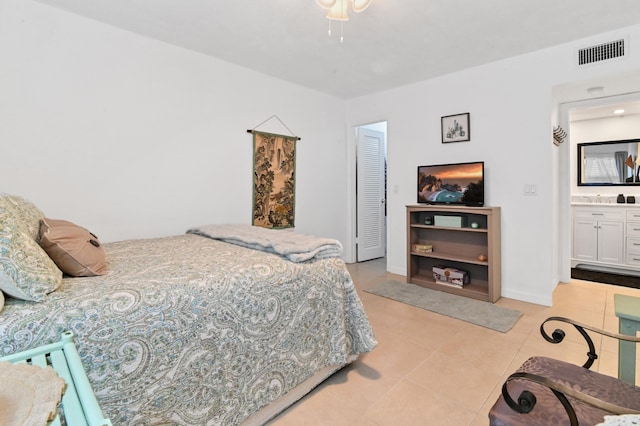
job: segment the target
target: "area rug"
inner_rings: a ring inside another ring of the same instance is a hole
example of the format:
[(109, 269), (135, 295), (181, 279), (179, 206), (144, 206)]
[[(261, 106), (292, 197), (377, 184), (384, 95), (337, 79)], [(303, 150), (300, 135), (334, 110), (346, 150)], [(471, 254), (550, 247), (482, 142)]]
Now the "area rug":
[(437, 313), (458, 319), (504, 333), (511, 329), (523, 313), (516, 310), (501, 307), (491, 303), (426, 288), (416, 285), (393, 280), (380, 283), (371, 288), (364, 290), (369, 293), (381, 296)]

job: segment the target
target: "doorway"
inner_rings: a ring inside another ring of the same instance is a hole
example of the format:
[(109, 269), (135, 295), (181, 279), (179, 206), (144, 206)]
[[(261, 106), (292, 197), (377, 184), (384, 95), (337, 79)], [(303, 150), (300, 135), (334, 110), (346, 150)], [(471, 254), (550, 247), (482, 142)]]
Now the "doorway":
[[(614, 187), (577, 186), (577, 143), (582, 142), (590, 142), (589, 138), (608, 140), (625, 139), (617, 137), (615, 129), (610, 135), (604, 134), (597, 125), (598, 120), (611, 120), (614, 110), (622, 107), (626, 109), (625, 114), (628, 118), (621, 117), (621, 119), (636, 120), (640, 111), (640, 92), (629, 91), (623, 94), (576, 100), (560, 103), (559, 116), (559, 125), (568, 132), (566, 140), (560, 147), (560, 155), (557, 163), (560, 167), (558, 175), (559, 181), (559, 203), (556, 207), (559, 213), (558, 232), (559, 239), (558, 244), (561, 262), (558, 266), (559, 282), (569, 282), (571, 278), (573, 245), (572, 230), (572, 214), (571, 205), (572, 201), (579, 201), (593, 198), (597, 195), (608, 201), (613, 197), (614, 201), (619, 190)], [(580, 126), (584, 126), (589, 131), (583, 130)]]
[(386, 253), (386, 126), (386, 121), (356, 127), (356, 178), (355, 182), (356, 212), (355, 240), (356, 244), (356, 261), (361, 262), (378, 258), (385, 257)]

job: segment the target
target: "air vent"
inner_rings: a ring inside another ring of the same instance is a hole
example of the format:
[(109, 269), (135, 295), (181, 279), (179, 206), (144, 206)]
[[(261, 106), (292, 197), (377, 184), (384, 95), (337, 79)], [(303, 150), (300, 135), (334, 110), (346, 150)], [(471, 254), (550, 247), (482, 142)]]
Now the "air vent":
[(578, 50), (578, 65), (584, 65), (607, 60), (623, 57), (625, 54), (625, 40), (623, 39), (618, 40), (589, 47)]

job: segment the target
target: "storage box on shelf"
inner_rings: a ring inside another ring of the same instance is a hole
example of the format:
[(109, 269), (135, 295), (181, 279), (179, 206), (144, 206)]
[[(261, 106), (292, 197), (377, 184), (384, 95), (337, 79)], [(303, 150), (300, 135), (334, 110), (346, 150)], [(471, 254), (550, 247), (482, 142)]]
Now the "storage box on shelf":
[(469, 283), (469, 275), (467, 271), (461, 270), (456, 268), (446, 267), (441, 265), (437, 265), (432, 268), (434, 280), (440, 284), (444, 284), (458, 287), (459, 288), (463, 288), (463, 286)]
[(413, 244), (412, 249), (417, 253), (429, 253), (433, 251), (432, 245), (430, 244)]
[[(494, 302), (501, 297), (500, 233), (500, 207), (474, 207), (419, 205), (408, 205), (407, 210), (407, 282), (430, 288), (444, 291), (485, 301)], [(460, 284), (435, 280), (433, 267), (452, 268), (467, 272), (467, 283)], [(431, 246), (431, 251), (420, 250), (420, 246)]]

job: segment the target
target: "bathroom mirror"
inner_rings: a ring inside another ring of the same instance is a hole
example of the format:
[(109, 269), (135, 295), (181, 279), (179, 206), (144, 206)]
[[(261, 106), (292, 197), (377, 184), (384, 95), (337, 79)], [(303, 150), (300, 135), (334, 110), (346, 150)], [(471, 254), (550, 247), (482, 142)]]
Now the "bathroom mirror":
[(640, 186), (640, 160), (638, 156), (640, 139), (581, 143), (577, 145), (578, 153), (577, 152), (578, 186)]

